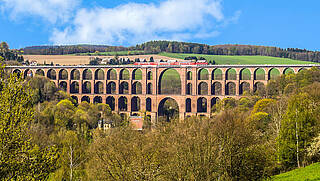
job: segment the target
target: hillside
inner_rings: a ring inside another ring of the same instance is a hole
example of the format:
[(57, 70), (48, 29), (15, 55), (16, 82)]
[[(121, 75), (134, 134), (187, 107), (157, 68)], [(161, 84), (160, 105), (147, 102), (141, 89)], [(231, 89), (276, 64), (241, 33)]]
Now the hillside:
[(290, 59), (286, 58), (271, 57), (265, 56), (234, 56), (218, 55), (214, 55), (194, 54), (189, 54), (169, 53), (160, 53), (160, 55), (173, 58), (183, 59), (186, 57), (191, 56), (202, 57), (206, 58), (209, 62), (213, 60), (214, 60), (217, 65), (226, 64), (276, 64), (316, 64), (313, 62), (303, 61)]
[(314, 164), (313, 164), (304, 168), (297, 169), (272, 177), (271, 181), (298, 181), (311, 180), (313, 181), (320, 180), (320, 163), (316, 163)]

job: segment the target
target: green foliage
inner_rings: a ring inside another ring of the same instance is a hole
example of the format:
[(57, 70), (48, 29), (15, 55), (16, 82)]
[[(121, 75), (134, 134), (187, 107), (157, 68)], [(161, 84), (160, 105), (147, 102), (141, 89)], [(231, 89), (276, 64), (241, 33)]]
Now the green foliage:
[(307, 154), (306, 149), (311, 143), (312, 139), (316, 134), (318, 130), (317, 128), (319, 124), (318, 118), (319, 116), (319, 108), (313, 101), (307, 93), (301, 93), (291, 97), (288, 106), (287, 111), (284, 118), (281, 123), (280, 133), (277, 139), (279, 147), (279, 157), (281, 162), (285, 168), (291, 168), (295, 166), (305, 165), (307, 160)]
[(55, 168), (55, 163), (58, 157), (55, 147), (46, 147), (45, 149), (41, 149), (32, 143), (30, 136), (27, 132), (28, 126), (33, 120), (33, 111), (31, 101), (31, 92), (29, 86), (21, 79), (14, 75), (10, 75), (9, 77), (5, 77), (3, 68), (0, 68), (0, 85), (1, 89), (0, 104), (0, 176), (1, 180), (44, 180)]

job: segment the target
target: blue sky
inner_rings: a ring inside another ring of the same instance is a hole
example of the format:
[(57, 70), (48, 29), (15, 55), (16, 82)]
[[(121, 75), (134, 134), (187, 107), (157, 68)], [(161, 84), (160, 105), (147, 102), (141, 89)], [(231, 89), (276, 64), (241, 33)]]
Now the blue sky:
[(314, 0), (299, 1), (295, 0), (148, 0), (95, 0), (0, 0), (0, 41), (7, 41), (12, 48), (19, 48), (32, 45), (77, 44), (83, 43), (94, 44), (121, 45), (128, 46), (152, 40), (173, 40), (204, 43), (212, 45), (221, 44), (246, 44), (276, 46), (284, 48), (290, 47), (314, 50), (320, 50), (320, 38), (319, 34), (320, 26), (320, 0)]

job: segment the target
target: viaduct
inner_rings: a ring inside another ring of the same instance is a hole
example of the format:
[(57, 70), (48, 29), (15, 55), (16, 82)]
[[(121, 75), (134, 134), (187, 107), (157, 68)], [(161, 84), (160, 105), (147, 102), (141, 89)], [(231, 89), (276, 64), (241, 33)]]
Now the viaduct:
[[(273, 79), (282, 74), (295, 73), (313, 67), (320, 67), (320, 65), (224, 65), (186, 66), (182, 65), (178, 66), (135, 66), (131, 65), (121, 66), (113, 66), (109, 65), (101, 66), (7, 66), (8, 72), (22, 74), (25, 78), (37, 75), (45, 76), (52, 80), (57, 86), (67, 92), (78, 102), (105, 103), (109, 105), (113, 111), (123, 115), (139, 115), (142, 111), (146, 111), (153, 121), (157, 120), (159, 115), (162, 111), (164, 102), (169, 99), (175, 100), (179, 107), (179, 117), (182, 119), (188, 116), (210, 116), (212, 107), (220, 100), (227, 97), (233, 97), (238, 98), (246, 91), (257, 91), (265, 86), (269, 80)], [(174, 82), (176, 89), (170, 92), (166, 86), (171, 81), (164, 80), (169, 72), (176, 74), (178, 82)]]

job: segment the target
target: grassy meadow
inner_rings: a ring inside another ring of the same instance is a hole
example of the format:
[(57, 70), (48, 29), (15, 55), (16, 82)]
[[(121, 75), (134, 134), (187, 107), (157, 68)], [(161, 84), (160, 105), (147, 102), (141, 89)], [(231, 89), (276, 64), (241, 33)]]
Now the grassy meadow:
[(320, 180), (320, 163), (316, 163), (314, 164), (313, 164), (304, 168), (297, 169), (272, 177), (271, 181), (303, 181), (307, 180), (318, 181)]
[(228, 65), (235, 65), (239, 64), (243, 65), (254, 64), (315, 64), (317, 63), (304, 61), (290, 59), (286, 58), (271, 57), (265, 56), (235, 56), (217, 55), (213, 55), (195, 54), (191, 54), (171, 53), (167, 53), (163, 52), (158, 55), (166, 56), (172, 58), (176, 58), (183, 59), (186, 57), (190, 56), (203, 57), (210, 61), (214, 60), (218, 66), (223, 64)]

